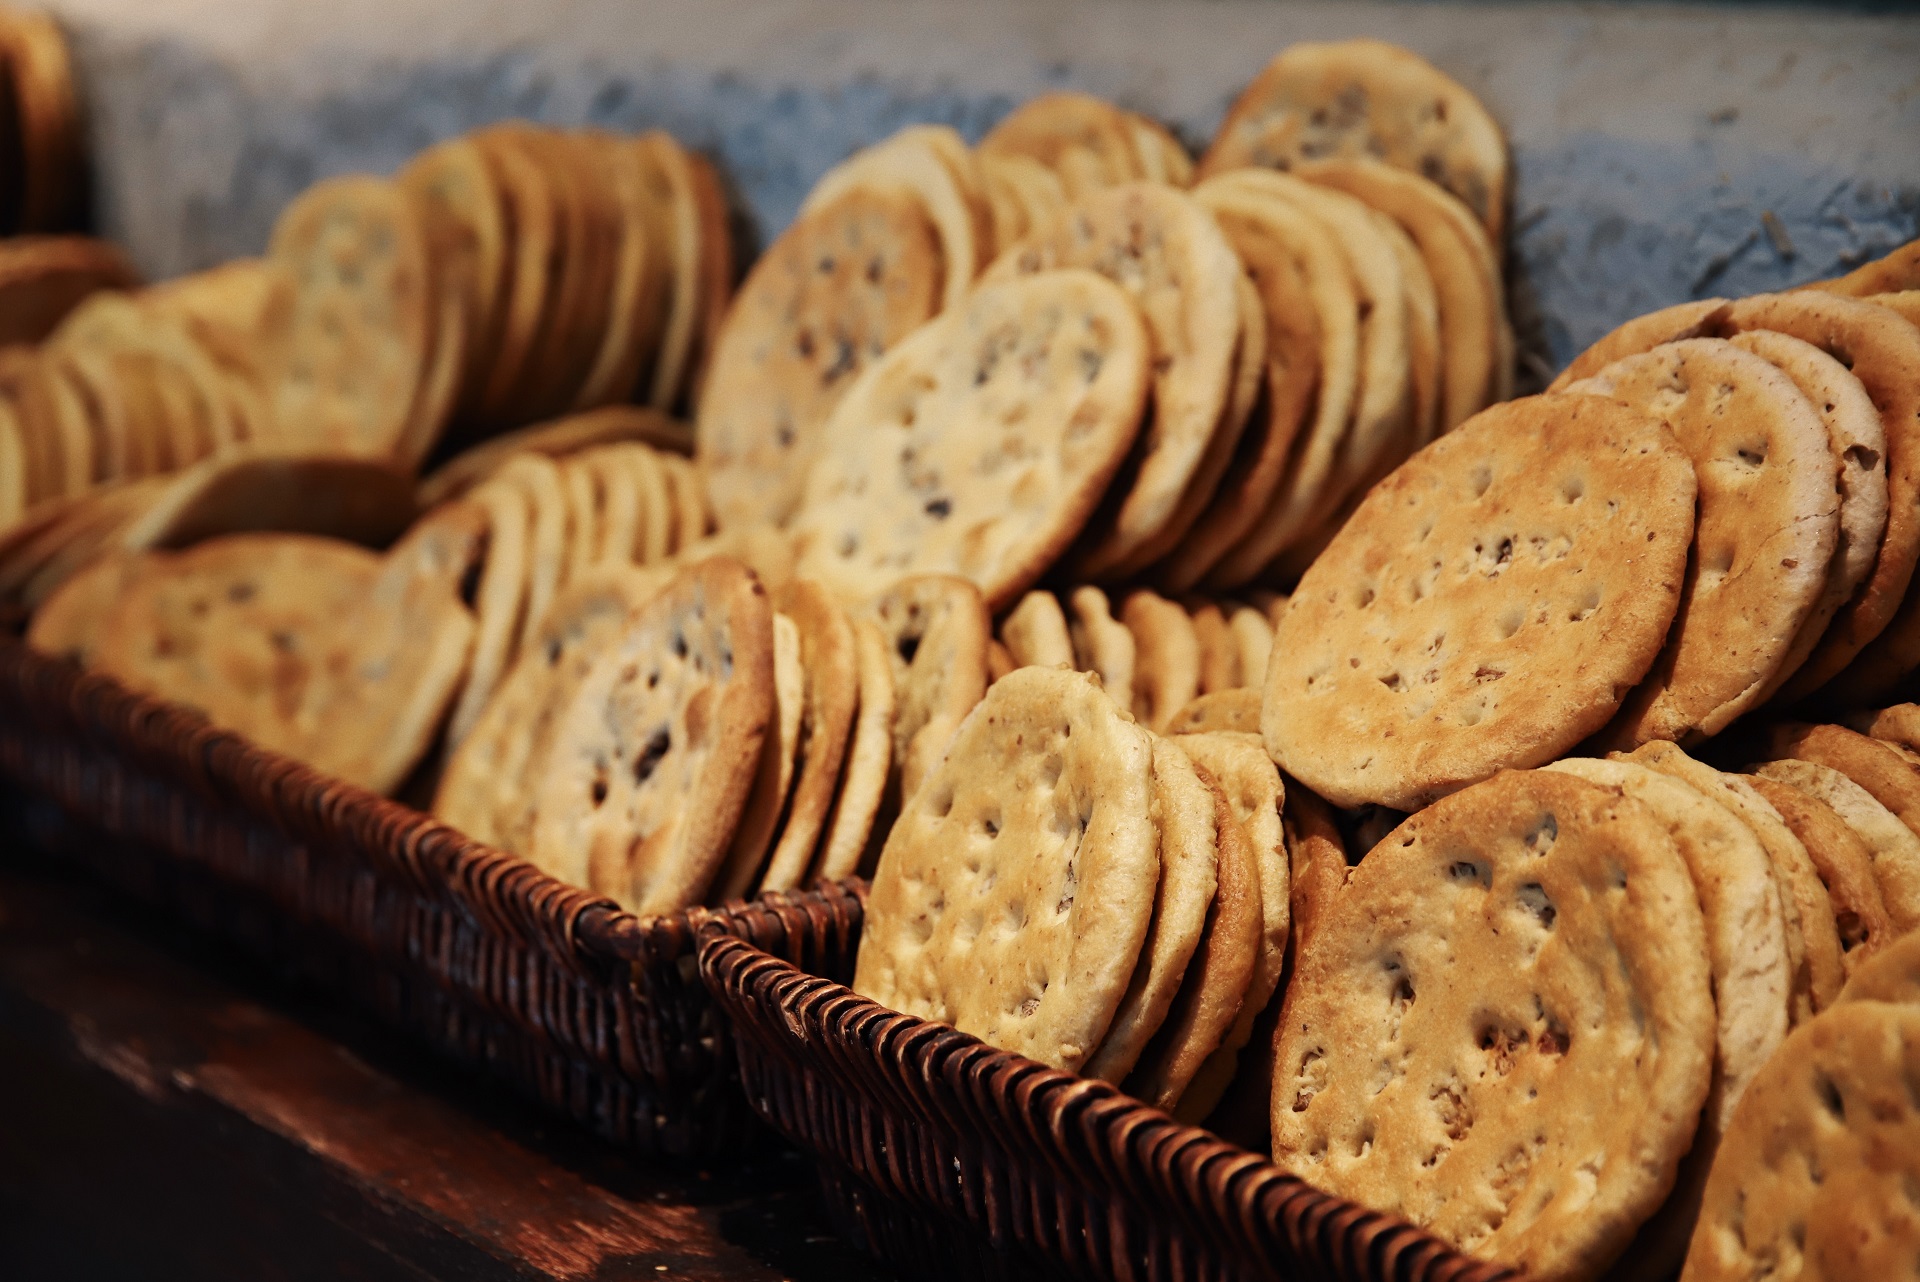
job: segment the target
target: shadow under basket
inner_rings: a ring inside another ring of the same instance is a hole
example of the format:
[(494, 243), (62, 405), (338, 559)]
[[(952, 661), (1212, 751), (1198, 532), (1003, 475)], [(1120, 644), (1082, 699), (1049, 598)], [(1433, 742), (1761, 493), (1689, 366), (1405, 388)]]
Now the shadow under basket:
[[(260, 748), (187, 709), (133, 693), (114, 682), (0, 637), (0, 775), (18, 788), (20, 817), (56, 855), (306, 984), (348, 1000), (439, 1052), (490, 1074), (619, 1145), (706, 1163), (744, 1152), (761, 1132), (736, 1085), (726, 1028), (696, 975), (695, 933), (716, 914), (698, 909), (647, 921), (463, 835), (428, 816)], [(784, 930), (757, 941), (828, 974), (851, 968), (850, 934), (827, 907), (805, 917), (822, 931), (814, 941)], [(773, 897), (781, 907), (810, 896)]]
[[(1400, 1220), (1321, 1193), (1260, 1157), (1136, 1101), (1108, 1084), (1060, 1072), (943, 1026), (888, 1010), (844, 987), (856, 949), (862, 884), (824, 888), (810, 903), (743, 905), (701, 930), (700, 973), (731, 1023), (745, 1097), (768, 1124), (814, 1155), (825, 1198), (842, 1234), (911, 1277), (1183, 1281), (1203, 1279), (1307, 1279), (1346, 1282), (1490, 1282), (1516, 1277), (1510, 1270), (1465, 1256)], [(835, 969), (807, 966), (807, 946), (822, 938), (826, 918), (845, 936), (830, 953)]]

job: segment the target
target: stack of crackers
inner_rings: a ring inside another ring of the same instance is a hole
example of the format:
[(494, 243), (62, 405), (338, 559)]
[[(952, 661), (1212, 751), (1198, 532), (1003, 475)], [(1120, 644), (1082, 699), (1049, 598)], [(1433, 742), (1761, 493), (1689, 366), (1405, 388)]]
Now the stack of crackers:
[(1483, 107), (1457, 84), (1404, 50), (1364, 41), (1290, 48), (1247, 90), (1196, 171), (1164, 128), (1087, 95), (1049, 94), (1016, 111), (970, 151), (951, 129), (918, 125), (856, 155), (823, 177), (793, 224), (749, 273), (716, 341), (714, 392), (700, 407), (697, 453), (722, 527), (769, 521), (791, 532), (804, 570), (852, 601), (869, 597), (904, 572), (958, 573), (976, 580), (998, 612), (1044, 577), (1103, 584), (1146, 580), (1180, 593), (1277, 582), (1296, 575), (1369, 485), (1419, 446), (1510, 391), (1512, 358), (1498, 252), (1508, 182), (1505, 142)]
[(67, 43), (59, 27), (48, 14), (0, 8), (0, 236), (69, 232), (81, 225), (85, 212), (88, 181), (80, 115)]
[[(502, 124), (427, 149), (393, 181), (361, 176), (325, 180), (302, 195), (279, 217), (268, 253), (131, 294), (132, 273), (112, 250), (71, 238), (0, 249), (0, 297), (31, 303), (9, 321), (32, 346), (7, 350), (0, 367), (0, 531), (44, 504), (235, 452), (326, 453), (418, 469), (451, 429), (462, 440), (594, 408), (632, 403), (678, 413), (691, 406), (732, 281), (733, 259), (722, 193), (712, 167), (660, 132), (636, 137)], [(28, 320), (57, 310), (51, 335)]]

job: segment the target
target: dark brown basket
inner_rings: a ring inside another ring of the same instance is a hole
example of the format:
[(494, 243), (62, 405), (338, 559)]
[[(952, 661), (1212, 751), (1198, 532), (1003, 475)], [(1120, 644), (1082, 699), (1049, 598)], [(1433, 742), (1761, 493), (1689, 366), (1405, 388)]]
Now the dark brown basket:
[[(825, 1196), (843, 1234), (912, 1276), (1108, 1279), (1141, 1282), (1205, 1279), (1337, 1279), (1343, 1282), (1487, 1282), (1515, 1276), (1508, 1270), (1460, 1255), (1429, 1235), (1387, 1216), (1323, 1194), (1257, 1156), (1135, 1101), (1108, 1085), (1050, 1069), (949, 1028), (887, 1010), (845, 988), (857, 942), (861, 886), (852, 883), (800, 904), (747, 904), (701, 930), (700, 972), (732, 1025), (745, 1095), (764, 1120), (815, 1155)], [(829, 966), (809, 966), (803, 947), (830, 934)]]
[[(644, 1151), (708, 1161), (743, 1149), (759, 1127), (739, 1094), (723, 1025), (697, 976), (694, 948), (704, 909), (646, 921), (466, 837), (430, 817), (272, 754), (180, 707), (130, 693), (115, 683), (0, 637), (0, 771), (34, 803), (56, 806), (73, 838), (58, 844), (99, 876), (233, 942), (274, 967), (349, 998), (460, 1061), (483, 1068), (617, 1143)], [(835, 951), (851, 947), (846, 927), (825, 904), (804, 917), (819, 934), (760, 934), (756, 941), (818, 970), (848, 965)]]

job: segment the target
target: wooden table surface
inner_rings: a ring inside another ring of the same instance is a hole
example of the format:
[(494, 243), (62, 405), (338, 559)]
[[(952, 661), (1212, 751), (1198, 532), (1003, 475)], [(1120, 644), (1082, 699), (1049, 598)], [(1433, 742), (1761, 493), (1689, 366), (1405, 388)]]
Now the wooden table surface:
[(316, 996), (292, 991), (255, 974), (234, 954), (156, 922), (134, 905), (15, 849), (0, 851), (0, 1276), (15, 1282), (116, 1278), (279, 1279), (710, 1279), (878, 1282), (887, 1276), (830, 1234), (805, 1161), (774, 1149), (746, 1170), (712, 1174), (644, 1164), (439, 1063), (396, 1036), (363, 1024)]

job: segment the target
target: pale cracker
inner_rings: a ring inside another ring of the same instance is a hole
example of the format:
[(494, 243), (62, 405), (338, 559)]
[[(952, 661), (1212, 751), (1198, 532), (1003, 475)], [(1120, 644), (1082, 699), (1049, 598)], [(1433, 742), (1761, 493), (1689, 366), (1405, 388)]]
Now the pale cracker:
[(1790, 785), (1762, 775), (1752, 775), (1752, 786), (1766, 799), (1806, 848), (1829, 895), (1843, 953), (1842, 968), (1849, 978), (1894, 937), (1883, 896), (1873, 873), (1872, 856), (1864, 841), (1828, 804)]
[(1710, 298), (1677, 304), (1630, 319), (1599, 339), (1572, 360), (1548, 386), (1549, 393), (1563, 391), (1576, 381), (1593, 376), (1620, 359), (1643, 353), (1669, 342), (1719, 334), (1728, 299)]
[(873, 603), (873, 613), (884, 635), (893, 681), (892, 772), (896, 802), (904, 808), (923, 780), (946, 754), (947, 746), (962, 721), (980, 701), (986, 689), (986, 654), (991, 635), (991, 622), (977, 587), (967, 580), (951, 576), (925, 575), (902, 579)]
[(905, 808), (888, 837), (868, 898), (853, 989), (891, 1008), (942, 1022), (1053, 1067), (1077, 1071), (1108, 1030), (1147, 937), (1160, 866), (1154, 800), (1152, 736), (1124, 718), (1089, 676), (1053, 669), (1016, 670), (996, 684), (959, 730), (952, 752)]
[(1839, 998), (1840, 1003), (1863, 1001), (1889, 1002), (1913, 1006), (1920, 1005), (1920, 932), (1910, 932), (1892, 943), (1851, 978)]
[(1235, 688), (1198, 696), (1183, 707), (1169, 720), (1164, 733), (1178, 735), (1218, 731), (1259, 734), (1261, 695), (1257, 689)]
[(886, 788), (892, 751), (895, 692), (887, 640), (875, 621), (862, 615), (849, 619), (855, 633), (858, 689), (858, 712), (829, 827), (814, 868), (814, 878), (838, 880), (856, 872), (865, 853)]
[(1920, 839), (1863, 787), (1836, 769), (1814, 763), (1785, 760), (1765, 763), (1754, 768), (1756, 772), (1798, 788), (1830, 806), (1866, 843), (1873, 861), (1873, 868), (1893, 930), (1900, 935), (1920, 928)]
[(1135, 641), (1136, 655), (1132, 701), (1133, 712), (1142, 723), (1162, 733), (1172, 717), (1199, 694), (1200, 648), (1191, 619), (1180, 606), (1146, 589), (1136, 589), (1122, 601), (1121, 619)]
[(814, 859), (850, 746), (860, 693), (856, 638), (846, 614), (818, 584), (798, 579), (775, 594), (776, 606), (799, 627), (800, 657), (805, 680), (804, 707), (795, 777), (780, 834), (760, 883), (762, 889), (786, 890), (801, 885)]
[(1199, 648), (1199, 694), (1246, 687), (1247, 683), (1241, 670), (1239, 649), (1219, 602), (1197, 597), (1188, 599), (1186, 607)]
[(523, 491), (510, 481), (487, 481), (468, 496), (487, 512), (488, 526), (485, 560), (474, 598), (475, 634), (473, 653), (466, 678), (450, 714), (445, 736), (446, 747), (451, 751), (472, 731), (489, 698), (515, 659), (514, 643), (522, 631), (527, 597), (529, 504)]
[(791, 617), (777, 611), (772, 619), (774, 719), (762, 743), (752, 783), (725, 859), (713, 881), (710, 898), (721, 902), (750, 896), (759, 882), (792, 787), (805, 708), (806, 680), (798, 626)]
[(1066, 618), (1058, 600), (1049, 590), (1035, 590), (1027, 593), (1001, 623), (998, 636), (1016, 666), (1074, 667), (1074, 654)]
[(1098, 676), (1105, 691), (1127, 715), (1132, 715), (1134, 676), (1137, 652), (1132, 633), (1112, 615), (1109, 599), (1100, 588), (1086, 585), (1074, 589), (1069, 599), (1072, 616), (1070, 631), (1075, 667)]
[(1263, 686), (1265, 674), (1271, 657), (1274, 630), (1265, 613), (1250, 606), (1229, 602), (1222, 606), (1227, 611), (1229, 628), (1238, 651), (1242, 686), (1258, 690)]

